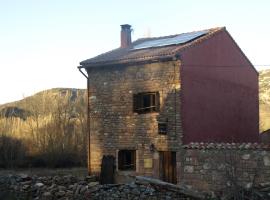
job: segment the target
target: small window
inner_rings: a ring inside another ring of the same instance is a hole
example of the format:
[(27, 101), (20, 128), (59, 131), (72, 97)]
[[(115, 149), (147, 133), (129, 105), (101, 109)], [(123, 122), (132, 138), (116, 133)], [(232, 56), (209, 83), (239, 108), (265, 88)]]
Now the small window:
[(119, 150), (118, 155), (118, 169), (121, 170), (136, 170), (136, 151), (134, 150)]
[(134, 94), (133, 99), (133, 108), (134, 112), (141, 114), (146, 113), (154, 112), (158, 112), (159, 110), (159, 92), (149, 92), (145, 93), (142, 93)]
[(162, 135), (166, 135), (167, 133), (167, 122), (158, 122), (158, 133)]

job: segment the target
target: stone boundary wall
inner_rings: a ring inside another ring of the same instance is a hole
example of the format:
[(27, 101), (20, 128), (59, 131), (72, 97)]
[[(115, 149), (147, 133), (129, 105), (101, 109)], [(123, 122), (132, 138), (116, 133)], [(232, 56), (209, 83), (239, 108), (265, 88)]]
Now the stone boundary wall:
[(255, 187), (261, 183), (270, 182), (270, 145), (253, 143), (246, 143), (242, 144), (236, 143), (227, 144), (223, 143), (219, 144), (213, 143), (191, 143), (188, 145), (184, 145), (183, 151), (181, 157), (181, 171), (179, 179), (180, 184), (184, 184), (196, 189), (206, 191), (221, 191), (224, 193), (238, 187), (249, 189)]

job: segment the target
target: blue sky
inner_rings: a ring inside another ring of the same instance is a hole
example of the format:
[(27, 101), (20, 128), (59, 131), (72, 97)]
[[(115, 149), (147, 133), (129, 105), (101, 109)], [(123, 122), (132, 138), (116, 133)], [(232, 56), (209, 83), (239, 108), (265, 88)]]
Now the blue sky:
[[(120, 43), (120, 24), (130, 23), (134, 30), (132, 36), (133, 40), (145, 36), (149, 33), (153, 36), (167, 35), (214, 27), (225, 26), (247, 56), (254, 65), (266, 65), (270, 67), (270, 53), (268, 49), (270, 45), (270, 11), (270, 1), (264, 0), (253, 1), (249, 0), (227, 1), (207, 0), (165, 0), (138, 0), (134, 1), (122, 0), (109, 1), (101, 0), (92, 1), (88, 0), (7, 0), (0, 0), (0, 89), (1, 93), (0, 104), (11, 101), (17, 100), (42, 90), (58, 87), (86, 88), (86, 79), (78, 72), (77, 67), (81, 61), (117, 47)], [(267, 68), (262, 66), (256, 66), (257, 69)]]

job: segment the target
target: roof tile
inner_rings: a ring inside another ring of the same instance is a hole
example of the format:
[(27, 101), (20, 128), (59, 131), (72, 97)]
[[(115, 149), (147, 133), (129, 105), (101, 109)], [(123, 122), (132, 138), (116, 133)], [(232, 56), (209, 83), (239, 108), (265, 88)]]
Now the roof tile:
[(219, 28), (207, 29), (208, 33), (196, 39), (186, 42), (188, 43), (156, 47), (140, 49), (133, 49), (133, 47), (144, 42), (149, 41), (160, 39), (172, 38), (178, 35), (174, 35), (166, 36), (162, 37), (144, 38), (139, 39), (133, 42), (129, 48), (118, 48), (81, 62), (82, 67), (90, 67), (107, 65), (118, 64), (124, 64), (132, 62), (138, 62), (156, 59), (158, 59), (176, 56), (179, 52), (185, 49), (193, 46), (211, 37), (216, 33), (220, 31), (226, 29), (223, 27)]
[(191, 143), (184, 145), (183, 146), (184, 149), (222, 149), (229, 149), (246, 150), (252, 149), (257, 150), (269, 150), (270, 148), (270, 144), (256, 143), (203, 143), (191, 142)]

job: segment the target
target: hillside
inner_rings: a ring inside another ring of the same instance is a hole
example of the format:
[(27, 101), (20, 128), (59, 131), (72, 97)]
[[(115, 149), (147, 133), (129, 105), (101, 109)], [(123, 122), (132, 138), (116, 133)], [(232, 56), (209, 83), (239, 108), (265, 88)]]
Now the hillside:
[(265, 130), (270, 129), (270, 69), (268, 70), (264, 70), (259, 72), (260, 74), (259, 78), (260, 98), (260, 130), (261, 132)]
[[(9, 117), (18, 117), (22, 119), (25, 119), (25, 117), (33, 114), (33, 106), (35, 110), (34, 111), (35, 113), (39, 113), (42, 115), (47, 115), (53, 103), (56, 103), (56, 101), (67, 100), (71, 103), (74, 102), (79, 103), (77, 99), (81, 97), (86, 97), (86, 93), (87, 91), (86, 89), (64, 88), (54, 88), (48, 90), (42, 91), (18, 101), (8, 103), (0, 105), (0, 116)], [(79, 101), (81, 102), (80, 103), (85, 103), (83, 102)], [(80, 105), (83, 106), (85, 105)]]
[(34, 95), (15, 102), (4, 104), (0, 106), (0, 145), (0, 167), (25, 166), (27, 165), (47, 167), (55, 167), (80, 165), (85, 165), (86, 150), (87, 142), (86, 104), (87, 94), (86, 90), (80, 89), (60, 88), (56, 88), (40, 92)]

